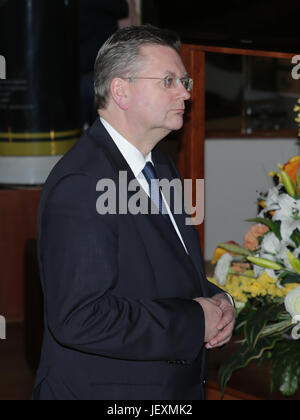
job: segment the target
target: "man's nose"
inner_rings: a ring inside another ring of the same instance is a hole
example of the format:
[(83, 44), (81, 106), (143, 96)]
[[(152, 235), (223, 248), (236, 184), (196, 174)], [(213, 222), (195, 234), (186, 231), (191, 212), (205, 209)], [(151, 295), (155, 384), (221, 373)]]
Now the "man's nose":
[(179, 84), (180, 90), (180, 94), (183, 98), (185, 100), (189, 100), (191, 98), (191, 94), (187, 90), (181, 82)]

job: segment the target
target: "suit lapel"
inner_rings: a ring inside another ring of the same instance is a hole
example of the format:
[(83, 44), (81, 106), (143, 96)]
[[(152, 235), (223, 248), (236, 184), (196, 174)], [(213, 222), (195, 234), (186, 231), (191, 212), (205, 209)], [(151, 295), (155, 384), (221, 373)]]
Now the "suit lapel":
[[(189, 256), (189, 260), (197, 271), (198, 275), (200, 278), (203, 296), (207, 296), (206, 276), (203, 262), (198, 234), (194, 226), (186, 224), (186, 218), (189, 216), (185, 213), (183, 189), (182, 192), (182, 211), (179, 215), (174, 212), (175, 195), (173, 187), (172, 189), (169, 206), (187, 249)], [(172, 173), (169, 163), (161, 159), (156, 150), (155, 149), (153, 156), (157, 173), (160, 179), (166, 178), (170, 181), (172, 181), (176, 175)], [(186, 257), (186, 253), (181, 243), (180, 242), (181, 247)], [(178, 239), (178, 236), (174, 230), (177, 237)]]

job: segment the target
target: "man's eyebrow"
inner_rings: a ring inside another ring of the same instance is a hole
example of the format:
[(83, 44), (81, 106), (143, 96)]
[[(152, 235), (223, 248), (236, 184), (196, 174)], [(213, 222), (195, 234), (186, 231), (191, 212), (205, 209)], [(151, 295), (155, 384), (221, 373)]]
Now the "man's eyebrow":
[(163, 73), (167, 76), (177, 77), (176, 76), (176, 75), (173, 71), (167, 70)]
[[(177, 77), (177, 75), (172, 71), (167, 70), (166, 73), (165, 71), (166, 76), (170, 76), (169, 75), (173, 77)], [(188, 72), (187, 71), (180, 77), (184, 78), (189, 76)]]

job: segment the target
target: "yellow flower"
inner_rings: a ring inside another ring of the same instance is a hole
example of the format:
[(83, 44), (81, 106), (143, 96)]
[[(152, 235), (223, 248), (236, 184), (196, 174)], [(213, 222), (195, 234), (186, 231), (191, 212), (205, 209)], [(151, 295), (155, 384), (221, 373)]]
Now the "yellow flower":
[(229, 252), (227, 251), (226, 250), (219, 247), (217, 248), (216, 249), (214, 255), (211, 262), (212, 265), (215, 265), (221, 257), (223, 255)]
[[(215, 251), (214, 255), (211, 262), (213, 266), (214, 265), (215, 265), (224, 254), (229, 253), (232, 255), (237, 255), (233, 253), (228, 251), (223, 248), (219, 247), (217, 247)], [(238, 245), (236, 242), (232, 241), (228, 241), (227, 244)]]
[[(279, 298), (283, 299), (293, 290), (299, 286), (299, 284), (288, 284), (284, 287), (281, 288), (277, 286), (275, 279), (271, 277), (264, 271), (257, 279), (253, 277), (254, 275), (253, 271), (249, 270), (245, 274), (245, 276), (232, 274), (229, 274), (227, 278), (226, 285), (220, 288), (229, 293), (237, 302), (246, 303), (251, 298), (270, 296), (272, 298)], [(215, 278), (208, 278), (208, 280), (214, 284), (219, 286)]]
[(292, 283), (287, 285), (286, 285), (283, 290), (284, 290), (284, 296), (285, 296), (295, 289), (295, 288), (299, 287), (299, 284), (297, 283)]

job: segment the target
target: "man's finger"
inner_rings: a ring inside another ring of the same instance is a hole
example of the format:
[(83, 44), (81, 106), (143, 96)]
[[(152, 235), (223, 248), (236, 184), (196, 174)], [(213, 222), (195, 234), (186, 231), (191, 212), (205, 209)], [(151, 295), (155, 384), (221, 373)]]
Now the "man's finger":
[(209, 348), (219, 347), (223, 345), (228, 343), (230, 340), (231, 339), (234, 326), (234, 323), (231, 323), (223, 330), (213, 339), (208, 343), (206, 347)]
[(223, 312), (223, 316), (218, 325), (217, 324), (217, 329), (220, 331), (227, 327), (230, 324), (235, 320), (235, 310), (232, 308), (228, 308), (227, 310)]

